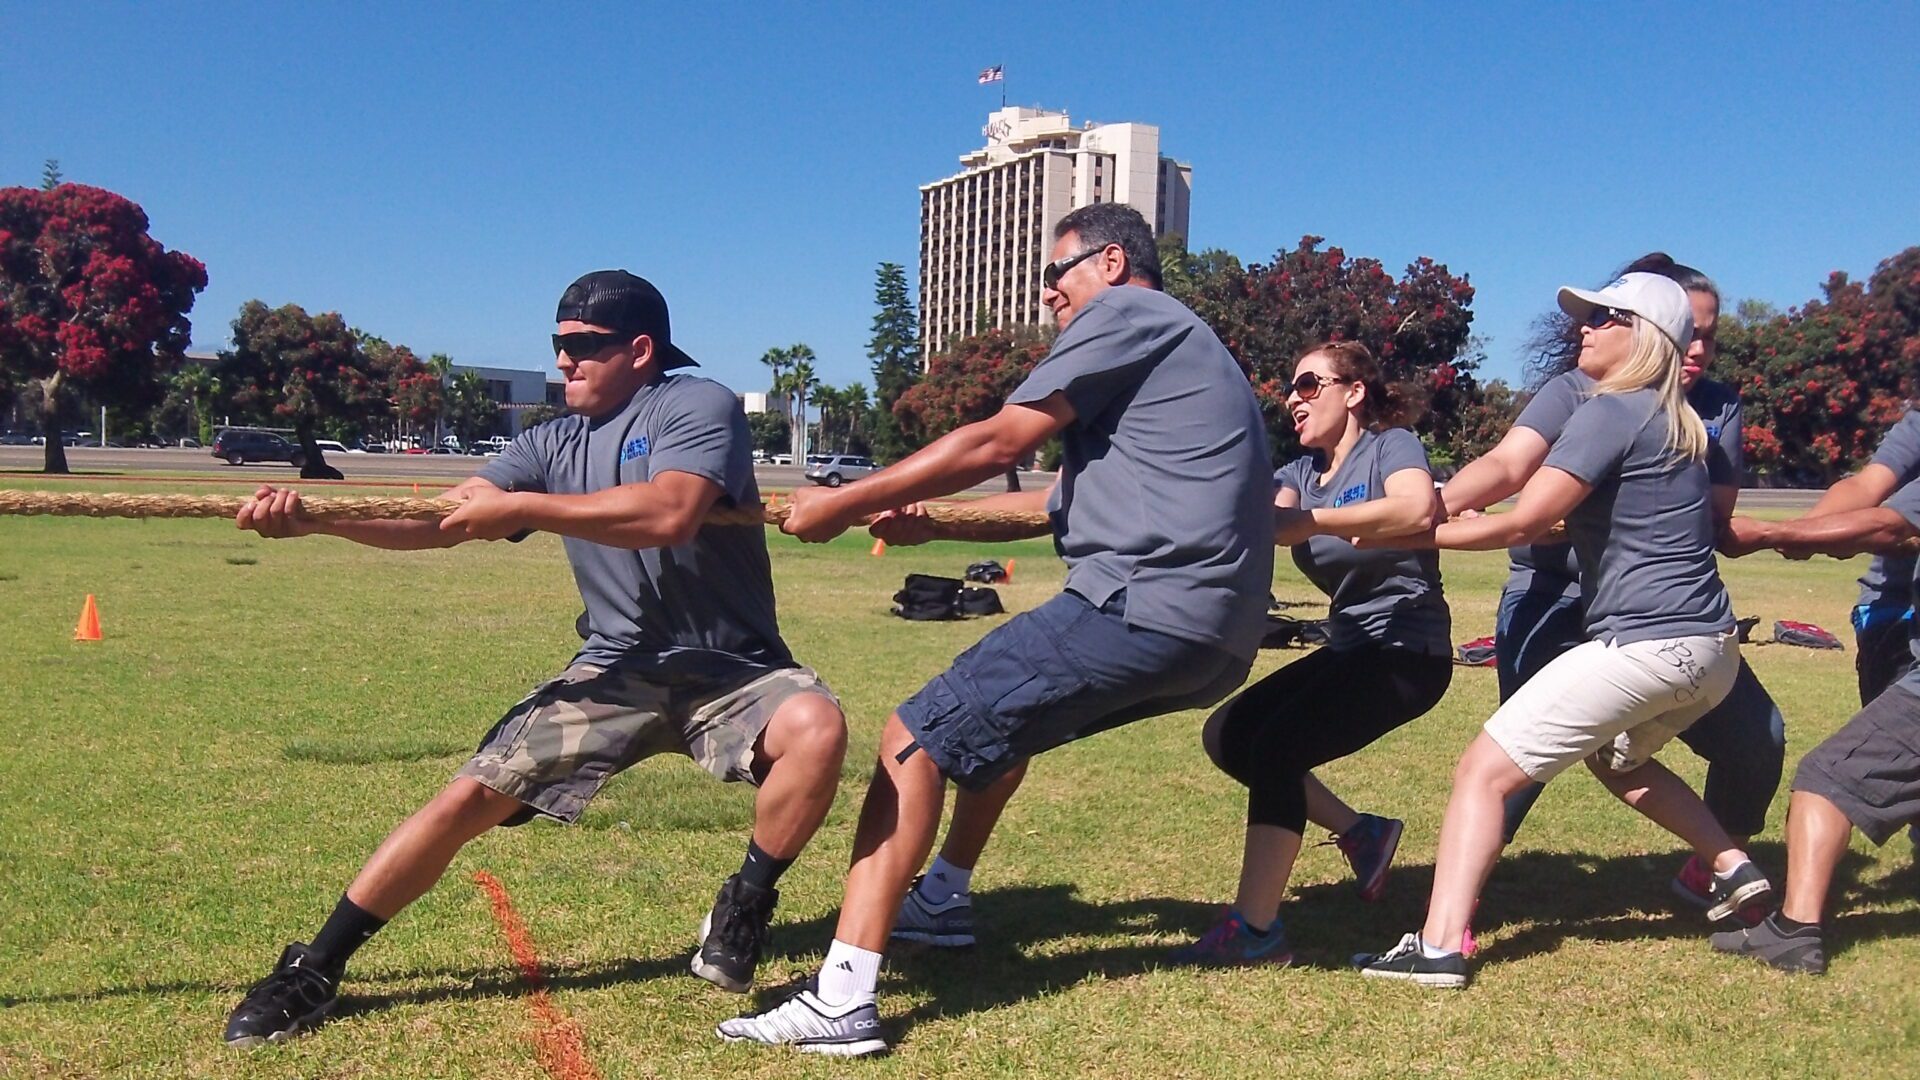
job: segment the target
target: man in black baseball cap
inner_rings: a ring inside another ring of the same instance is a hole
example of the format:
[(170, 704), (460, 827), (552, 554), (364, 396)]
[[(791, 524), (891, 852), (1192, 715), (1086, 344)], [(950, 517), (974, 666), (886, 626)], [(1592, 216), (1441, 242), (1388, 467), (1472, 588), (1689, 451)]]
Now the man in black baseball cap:
[(560, 300), (553, 343), (570, 414), (526, 430), (475, 475), (442, 496), (461, 505), (443, 521), (317, 522), (301, 511), (298, 492), (263, 487), (238, 515), (237, 525), (275, 538), (327, 533), (379, 548), (420, 549), (548, 531), (562, 536), (585, 609), (577, 624), (584, 642), (564, 669), (507, 711), (442, 791), (392, 833), (369, 860), (310, 943), (293, 943), (231, 1013), (224, 1038), (236, 1046), (277, 1042), (316, 1026), (334, 1009), (348, 960), (365, 941), (438, 880), (461, 847), (488, 830), (544, 816), (572, 823), (612, 776), (657, 753), (683, 753), (718, 779), (757, 787), (755, 818), (741, 870), (724, 882), (699, 934), (692, 972), (736, 993), (749, 989), (765, 946), (781, 875), (821, 824), (837, 791), (846, 742), (844, 715), (827, 684), (793, 658), (778, 629), (765, 531), (761, 523), (708, 523), (711, 507), (759, 507), (746, 417), (733, 391), (700, 375), (670, 371), (694, 362), (671, 343), (666, 303), (650, 283), (624, 271), (599, 271), (574, 281)]
[(697, 365), (696, 361), (671, 343), (670, 319), (666, 302), (658, 289), (645, 279), (624, 270), (600, 270), (581, 276), (562, 294), (555, 319), (562, 328), (553, 341), (557, 356), (562, 350), (561, 338), (568, 333), (566, 327), (571, 324), (649, 336), (661, 371)]

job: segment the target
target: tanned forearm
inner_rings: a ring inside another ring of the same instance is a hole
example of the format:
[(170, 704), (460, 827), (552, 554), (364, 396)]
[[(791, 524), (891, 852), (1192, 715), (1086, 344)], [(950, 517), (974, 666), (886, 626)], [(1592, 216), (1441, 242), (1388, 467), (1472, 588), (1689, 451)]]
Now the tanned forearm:
[(708, 506), (689, 508), (664, 498), (652, 483), (629, 483), (583, 495), (518, 493), (511, 496), (520, 504), (515, 510), (517, 519), (530, 528), (626, 550), (678, 546), (694, 539)]
[(1499, 453), (1489, 453), (1469, 463), (1444, 484), (1441, 491), (1441, 498), (1449, 517), (1469, 510), (1480, 510), (1518, 493), (1527, 478), (1514, 461)]
[(1920, 537), (1920, 532), (1897, 511), (1877, 506), (1868, 508), (1782, 522), (1758, 523), (1754, 539), (1759, 546), (1772, 548), (1788, 555), (1828, 555), (1845, 558), (1863, 553), (1904, 554), (1901, 544)]
[(1860, 510), (1875, 506), (1882, 502), (1889, 492), (1881, 490), (1887, 485), (1877, 485), (1863, 471), (1837, 481), (1823, 493), (1818, 501), (1804, 515), (1809, 518)]
[(1310, 511), (1316, 528), (1326, 535), (1363, 539), (1389, 539), (1427, 531), (1434, 526), (1434, 502), (1429, 494), (1418, 497), (1392, 496), (1346, 507), (1318, 508)]
[(442, 531), (437, 521), (383, 520), (329, 521), (313, 523), (312, 530), (315, 534), (336, 536), (362, 545), (389, 550), (405, 551), (449, 548), (462, 542), (467, 538)]
[[(832, 491), (832, 496), (840, 505), (840, 510), (850, 516), (871, 514), (958, 492), (1006, 473), (1034, 449), (1008, 437), (1004, 429), (988, 423), (975, 423), (955, 429), (904, 460), (866, 478)], [(1034, 493), (1042, 500), (1037, 507), (1025, 503), (1024, 492), (1002, 497), (1020, 500), (1017, 506), (999, 507), (1005, 509), (1044, 509), (1045, 492)]]

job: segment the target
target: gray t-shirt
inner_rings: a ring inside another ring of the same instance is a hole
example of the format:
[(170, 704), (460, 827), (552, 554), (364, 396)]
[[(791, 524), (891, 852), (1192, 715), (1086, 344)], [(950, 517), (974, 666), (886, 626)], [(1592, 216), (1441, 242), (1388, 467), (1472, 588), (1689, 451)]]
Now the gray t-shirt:
[[(1340, 537), (1316, 536), (1290, 550), (1302, 574), (1329, 596), (1329, 647), (1342, 650), (1368, 642), (1441, 656), (1452, 654), (1450, 613), (1442, 588), (1437, 550), (1361, 549)], [(1297, 491), (1303, 509), (1347, 506), (1385, 497), (1385, 478), (1409, 468), (1431, 477), (1429, 461), (1418, 437), (1404, 427), (1364, 433), (1336, 472), (1322, 482), (1317, 478), (1325, 463), (1318, 453), (1298, 458), (1274, 473), (1275, 487)]]
[[(1920, 528), (1920, 480), (1910, 480), (1885, 501), (1883, 505), (1898, 512), (1915, 528)], [(1915, 661), (1896, 683), (1911, 692), (1920, 694), (1920, 619), (1909, 625), (1909, 649)], [(1906, 583), (1908, 594), (1912, 595), (1917, 583), (1910, 577)], [(1904, 559), (1900, 561), (1912, 563), (1912, 559)]]
[(1707, 464), (1711, 483), (1715, 485), (1739, 485), (1744, 472), (1743, 428), (1740, 399), (1737, 392), (1727, 385), (1710, 379), (1699, 378), (1687, 392), (1686, 400), (1703, 421), (1709, 440)]
[[(764, 528), (759, 525), (703, 525), (690, 542), (675, 547), (628, 550), (569, 537), (562, 538), (585, 608), (577, 626), (585, 643), (575, 661), (635, 668), (656, 679), (693, 684), (728, 682), (762, 670), (795, 666), (779, 633)], [(526, 430), (477, 474), (502, 489), (582, 495), (652, 479), (669, 470), (704, 477), (724, 489), (718, 505), (745, 506), (758, 504), (747, 422), (735, 394), (722, 385), (694, 375), (674, 373), (646, 385), (618, 412), (595, 420), (572, 414)]]
[[(1710, 481), (1716, 485), (1738, 485), (1744, 472), (1743, 432), (1740, 399), (1732, 387), (1703, 377), (1688, 391), (1687, 400), (1701, 418), (1709, 436), (1708, 466)], [(1569, 542), (1527, 544), (1510, 548), (1510, 574), (1506, 591), (1546, 593), (1572, 597), (1579, 595), (1578, 561)], [(1536, 393), (1515, 423), (1539, 432), (1550, 444), (1556, 441), (1576, 408), (1584, 401), (1596, 381), (1576, 368), (1549, 381)]]
[[(1861, 589), (1857, 605), (1878, 609), (1903, 611), (1912, 604), (1916, 559), (1909, 556), (1875, 556), (1859, 581)], [(1920, 412), (1909, 411), (1887, 432), (1871, 460), (1893, 471), (1903, 488), (1895, 496), (1903, 493), (1906, 485), (1920, 475)], [(1891, 497), (1886, 505), (1894, 505)]]
[[(1564, 542), (1540, 542), (1510, 547), (1510, 574), (1504, 590), (1511, 593), (1536, 593), (1574, 599), (1580, 596), (1579, 565), (1571, 544)], [(1558, 439), (1567, 422), (1586, 397), (1595, 380), (1576, 368), (1551, 379), (1538, 389), (1515, 421), (1515, 426), (1535, 430), (1550, 445)]]
[(1008, 403), (1032, 403), (1063, 392), (1077, 417), (1062, 433), (1064, 461), (1049, 507), (1057, 549), (1068, 565), (1067, 587), (1098, 606), (1125, 589), (1127, 623), (1217, 647), (1239, 658), (1252, 658), (1263, 635), (1273, 564), (1270, 458), (1262, 418), (1247, 377), (1207, 325), (1177, 300), (1154, 290), (1124, 284), (1108, 288), (1086, 303)]
[(1567, 527), (1580, 564), (1587, 610), (1585, 623), (1589, 638), (1616, 643), (1728, 631), (1734, 624), (1729, 598), (1716, 570), (1710, 480), (1703, 462), (1677, 459), (1668, 448), (1666, 422), (1655, 390), (1595, 395), (1579, 407), (1549, 451), (1545, 464), (1571, 474), (1592, 486), (1591, 494), (1567, 515)]

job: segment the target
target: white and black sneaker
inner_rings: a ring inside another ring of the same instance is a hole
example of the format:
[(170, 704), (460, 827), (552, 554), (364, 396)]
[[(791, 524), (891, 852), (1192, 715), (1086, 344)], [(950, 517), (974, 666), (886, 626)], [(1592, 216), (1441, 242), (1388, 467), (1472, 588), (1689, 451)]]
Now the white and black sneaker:
[(779, 895), (777, 890), (756, 887), (735, 875), (723, 883), (713, 907), (703, 921), (700, 930), (701, 943), (692, 957), (691, 969), (694, 974), (724, 989), (738, 993), (745, 992), (751, 987), (758, 962), (771, 939), (770, 922)]
[(1470, 977), (1465, 958), (1460, 952), (1447, 953), (1439, 957), (1426, 956), (1418, 933), (1408, 933), (1389, 951), (1376, 954), (1356, 954), (1352, 960), (1364, 976), (1405, 980), (1430, 988), (1463, 989), (1469, 984)]
[(808, 985), (767, 1012), (724, 1021), (716, 1027), (716, 1034), (725, 1041), (791, 1046), (803, 1052), (843, 1057), (860, 1057), (887, 1051), (889, 1047), (882, 1035), (877, 1004), (871, 997), (832, 1007), (819, 997), (811, 980)]
[(1717, 922), (1751, 906), (1764, 904), (1772, 893), (1772, 885), (1762, 871), (1749, 860), (1742, 863), (1726, 874), (1712, 874), (1708, 895), (1707, 916), (1710, 922)]
[(338, 1004), (338, 973), (316, 967), (308, 945), (294, 942), (284, 949), (272, 973), (252, 986), (230, 1014), (223, 1038), (228, 1045), (246, 1047), (282, 1042), (319, 1026)]
[(890, 936), (895, 940), (910, 941), (945, 948), (962, 948), (976, 945), (970, 892), (955, 892), (942, 902), (929, 901), (920, 890), (921, 879), (917, 878), (904, 899)]

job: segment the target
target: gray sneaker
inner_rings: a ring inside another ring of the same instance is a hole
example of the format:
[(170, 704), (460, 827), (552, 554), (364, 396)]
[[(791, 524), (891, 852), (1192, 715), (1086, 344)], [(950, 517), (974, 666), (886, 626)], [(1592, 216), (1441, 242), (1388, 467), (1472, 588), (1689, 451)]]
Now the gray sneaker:
[(1708, 894), (1707, 918), (1711, 923), (1724, 919), (1749, 906), (1763, 903), (1772, 894), (1772, 886), (1762, 871), (1750, 861), (1745, 861), (1725, 876), (1712, 874)]
[(959, 892), (938, 903), (930, 902), (920, 893), (919, 882), (917, 878), (904, 899), (891, 934), (894, 940), (910, 941), (945, 948), (972, 947), (976, 942), (970, 892)]
[(1755, 926), (1711, 935), (1711, 943), (1716, 950), (1730, 954), (1750, 956), (1784, 972), (1819, 975), (1825, 973), (1827, 965), (1820, 927), (1809, 926), (1790, 931), (1783, 931), (1771, 915)]
[(881, 1033), (877, 1004), (872, 1000), (852, 1002), (836, 1007), (828, 1005), (817, 994), (812, 983), (769, 1011), (721, 1022), (715, 1032), (724, 1041), (791, 1046), (803, 1052), (843, 1057), (858, 1057), (884, 1052), (889, 1048)]

